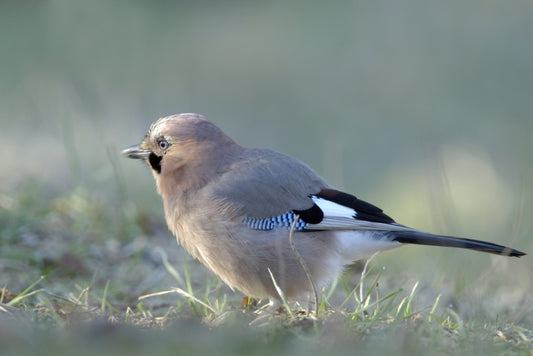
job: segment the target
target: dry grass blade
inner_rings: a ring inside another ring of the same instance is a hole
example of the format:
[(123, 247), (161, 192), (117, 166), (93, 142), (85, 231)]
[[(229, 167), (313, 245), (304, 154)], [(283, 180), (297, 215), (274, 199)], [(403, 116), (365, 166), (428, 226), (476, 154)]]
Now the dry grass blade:
[(295, 318), (294, 314), (293, 314), (289, 304), (282, 289), (279, 286), (274, 277), (270, 268), (267, 268), (268, 271), (272, 280), (274, 286), (285, 308), (291, 319), (292, 320), (296, 319)]
[(146, 299), (152, 297), (164, 295), (173, 293), (177, 293), (199, 304), (208, 309), (212, 312), (216, 314), (217, 312), (214, 308), (210, 306), (193, 295), (178, 287), (176, 287), (170, 290), (154, 293), (149, 294), (141, 296), (137, 299), (141, 300)]

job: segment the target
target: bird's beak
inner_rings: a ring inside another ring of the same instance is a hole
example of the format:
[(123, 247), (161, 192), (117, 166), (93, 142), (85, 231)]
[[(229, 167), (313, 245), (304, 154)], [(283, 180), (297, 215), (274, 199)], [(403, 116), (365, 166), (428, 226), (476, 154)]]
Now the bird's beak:
[(139, 145), (134, 145), (132, 146), (127, 148), (122, 151), (121, 154), (128, 158), (135, 159), (141, 159), (145, 160), (149, 158), (151, 151), (141, 149)]

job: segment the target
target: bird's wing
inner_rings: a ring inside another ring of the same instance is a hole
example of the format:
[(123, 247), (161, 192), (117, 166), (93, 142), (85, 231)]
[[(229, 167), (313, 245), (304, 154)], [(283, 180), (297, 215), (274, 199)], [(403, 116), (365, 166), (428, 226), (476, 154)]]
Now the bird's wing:
[(333, 189), (307, 165), (291, 157), (269, 150), (247, 149), (242, 157), (229, 166), (209, 188), (209, 194), (216, 200), (237, 207), (249, 226), (254, 229), (268, 230), (280, 225), (291, 226), (297, 214), (299, 217), (299, 230), (409, 230), (409, 228), (397, 224), (379, 208), (352, 195)]
[(311, 196), (315, 206), (305, 211), (297, 212), (304, 221), (311, 220), (307, 217), (314, 210), (319, 209), (323, 215), (322, 219), (308, 222), (310, 222), (306, 229), (313, 230), (379, 230), (396, 231), (411, 230), (411, 229), (397, 223), (379, 208), (352, 195), (331, 188), (327, 189), (323, 189), (318, 193)]
[(206, 189), (206, 193), (214, 200), (223, 202), (236, 208), (245, 216), (261, 218), (265, 218), (277, 216), (293, 210), (307, 210), (314, 205), (311, 195), (328, 186), (326, 182), (308, 166), (296, 159), (270, 150), (254, 149), (247, 148), (233, 163), (228, 165)]
[[(209, 198), (222, 203), (237, 211), (243, 222), (251, 229), (268, 231), (279, 227), (290, 229), (298, 216), (298, 219), (294, 225), (295, 230), (304, 232), (325, 230), (336, 231), (375, 231), (373, 239), (400, 243), (457, 247), (466, 248), (503, 255), (522, 256), (523, 252), (503, 246), (483, 241), (431, 234), (407, 227), (397, 223), (379, 208), (354, 196), (337, 190), (331, 187), (307, 165), (295, 159), (273, 151), (257, 150), (250, 150), (245, 157), (237, 160), (206, 188)], [(356, 249), (361, 247), (355, 234), (349, 236)]]

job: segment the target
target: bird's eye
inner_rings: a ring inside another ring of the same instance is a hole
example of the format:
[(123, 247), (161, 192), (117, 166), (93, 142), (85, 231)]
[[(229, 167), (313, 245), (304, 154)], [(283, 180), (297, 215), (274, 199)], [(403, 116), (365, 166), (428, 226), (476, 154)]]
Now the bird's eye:
[(159, 141), (158, 140), (158, 145), (159, 149), (161, 149), (163, 151), (167, 149), (168, 149), (169, 145), (168, 141), (164, 139), (163, 139)]

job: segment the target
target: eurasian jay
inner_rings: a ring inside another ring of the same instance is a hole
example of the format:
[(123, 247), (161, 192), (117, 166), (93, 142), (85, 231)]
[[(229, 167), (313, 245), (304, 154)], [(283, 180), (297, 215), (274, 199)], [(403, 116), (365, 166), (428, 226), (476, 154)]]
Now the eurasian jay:
[[(344, 267), (377, 252), (408, 244), (415, 244), (466, 248), (500, 255), (521, 257), (526, 254), (511, 248), (483, 241), (431, 234), (398, 224), (377, 207), (331, 186), (308, 166), (297, 159), (270, 150), (244, 147), (236, 143), (217, 126), (200, 115), (188, 113), (160, 118), (152, 125), (141, 143), (126, 149), (122, 152), (126, 157), (145, 161), (150, 166), (163, 202), (167, 225), (181, 245), (232, 288), (237, 288), (248, 296), (260, 298), (268, 297), (272, 301), (279, 299), (279, 294), (273, 283), (273, 278), (289, 300), (295, 300), (313, 291), (307, 278), (309, 274), (318, 288), (325, 286), (341, 273)], [(292, 237), (294, 245), (308, 269), (307, 273), (291, 247), (289, 236), (294, 220)]]

